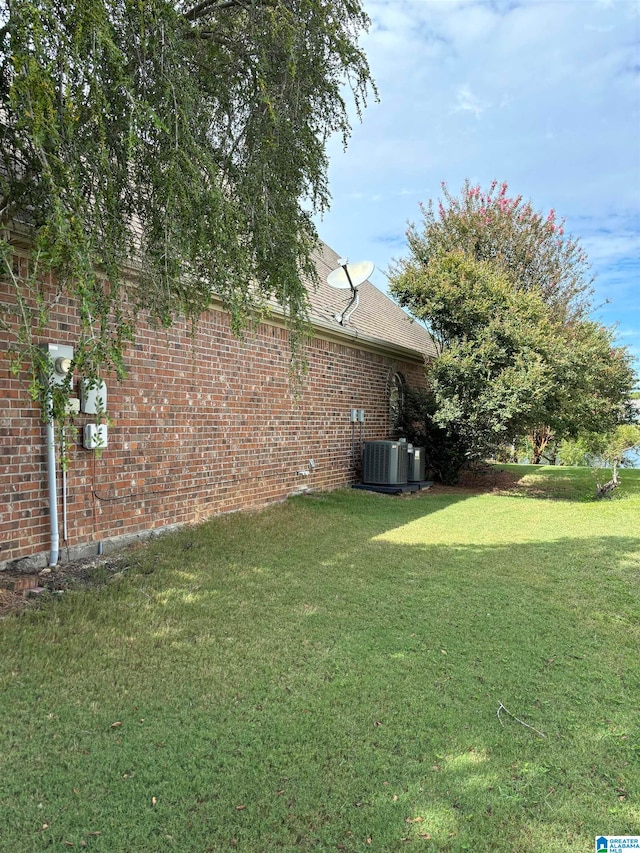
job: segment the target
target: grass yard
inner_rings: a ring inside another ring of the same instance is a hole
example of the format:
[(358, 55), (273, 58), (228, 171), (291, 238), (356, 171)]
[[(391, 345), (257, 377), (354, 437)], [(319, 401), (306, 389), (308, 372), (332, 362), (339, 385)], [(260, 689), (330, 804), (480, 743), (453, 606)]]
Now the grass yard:
[(130, 556), (130, 568), (105, 586), (48, 598), (36, 609), (0, 620), (0, 851), (85, 850), (113, 853), (332, 850), (339, 851), (593, 851), (595, 836), (640, 834), (640, 471), (623, 471), (623, 492), (610, 501), (592, 502), (593, 481), (581, 470), (503, 466), (512, 474), (512, 487), (483, 491), (440, 489), (400, 498), (350, 491), (301, 497), (260, 513), (232, 515), (157, 541)]

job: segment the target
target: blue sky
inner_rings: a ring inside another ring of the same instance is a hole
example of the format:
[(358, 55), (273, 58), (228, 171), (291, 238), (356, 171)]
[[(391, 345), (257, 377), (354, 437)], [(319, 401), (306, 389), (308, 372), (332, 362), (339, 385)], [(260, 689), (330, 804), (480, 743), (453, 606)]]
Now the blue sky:
[(456, 194), (467, 178), (486, 187), (495, 179), (508, 182), (511, 194), (521, 194), (545, 214), (551, 207), (566, 220), (566, 232), (580, 239), (595, 273), (594, 317), (609, 325), (617, 324), (617, 340), (631, 349), (640, 367), (640, 0), (363, 0), (373, 26), (361, 41), (379, 89), (380, 103), (370, 102), (360, 124), (354, 114), (352, 139), (345, 154), (338, 139), (329, 141), (331, 208), (317, 224), (321, 237), (350, 261), (369, 259), (377, 266), (371, 280), (384, 291), (387, 286), (385, 273), (393, 259), (404, 256), (407, 222), (420, 222), (419, 202), (440, 198), (442, 180)]

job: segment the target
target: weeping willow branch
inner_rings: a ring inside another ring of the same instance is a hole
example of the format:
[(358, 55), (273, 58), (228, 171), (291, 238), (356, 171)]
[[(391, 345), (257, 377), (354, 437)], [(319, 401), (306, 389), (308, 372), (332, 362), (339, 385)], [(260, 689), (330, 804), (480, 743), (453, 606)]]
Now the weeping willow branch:
[(273, 0), (204, 0), (182, 14), (186, 21), (194, 21), (209, 14), (233, 8), (246, 8), (252, 6), (259, 6), (274, 5)]
[[(334, 132), (346, 139), (352, 130), (342, 89), (350, 85), (358, 113), (375, 86), (358, 39), (370, 22), (358, 0), (152, 0), (115, 5), (111, 0), (13, 0), (2, 17), (0, 71), (2, 159), (0, 163), (0, 225), (10, 230), (18, 219), (39, 255), (41, 270), (76, 307), (85, 328), (85, 345), (77, 346), (79, 373), (122, 367), (125, 345), (134, 340), (138, 315), (166, 328), (179, 316), (195, 323), (216, 296), (229, 311), (234, 332), (248, 328), (273, 300), (281, 304), (291, 329), (292, 361), (298, 364), (308, 313), (307, 285), (317, 277), (312, 258), (318, 239), (312, 216), (329, 205), (326, 141)], [(4, 276), (11, 289), (23, 286)], [(125, 272), (136, 268), (135, 281)], [(208, 37), (199, 37), (200, 24)]]

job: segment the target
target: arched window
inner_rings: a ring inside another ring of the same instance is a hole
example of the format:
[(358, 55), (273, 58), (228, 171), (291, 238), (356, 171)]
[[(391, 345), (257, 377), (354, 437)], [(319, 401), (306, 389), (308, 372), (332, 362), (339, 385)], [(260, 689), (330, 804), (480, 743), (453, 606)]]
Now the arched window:
[(399, 429), (401, 415), (404, 403), (405, 389), (405, 380), (401, 373), (395, 371), (390, 379), (389, 407), (390, 429), (392, 433), (397, 433)]

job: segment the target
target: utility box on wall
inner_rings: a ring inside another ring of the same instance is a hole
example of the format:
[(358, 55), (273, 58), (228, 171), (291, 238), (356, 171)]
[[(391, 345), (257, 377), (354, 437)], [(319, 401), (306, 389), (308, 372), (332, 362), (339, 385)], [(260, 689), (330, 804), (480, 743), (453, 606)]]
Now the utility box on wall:
[(108, 429), (106, 424), (86, 424), (83, 430), (83, 448), (90, 450), (94, 450), (106, 448), (108, 441)]
[(49, 378), (52, 383), (58, 385), (62, 385), (65, 381), (70, 370), (74, 352), (73, 347), (65, 345), (50, 343), (43, 346), (49, 357), (51, 366), (51, 370)]
[(80, 383), (81, 412), (88, 414), (102, 414), (106, 412), (107, 408), (107, 389), (104, 381), (100, 381), (96, 384), (92, 386), (88, 380), (82, 379)]

